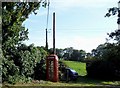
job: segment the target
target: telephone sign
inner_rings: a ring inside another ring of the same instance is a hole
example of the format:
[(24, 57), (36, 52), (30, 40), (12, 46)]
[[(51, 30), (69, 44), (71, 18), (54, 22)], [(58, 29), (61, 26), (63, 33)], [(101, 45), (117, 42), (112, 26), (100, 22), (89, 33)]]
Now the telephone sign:
[(57, 55), (53, 54), (51, 54), (51, 55), (47, 57), (46, 62), (47, 78), (47, 80), (53, 81), (56, 82), (58, 81), (58, 59)]

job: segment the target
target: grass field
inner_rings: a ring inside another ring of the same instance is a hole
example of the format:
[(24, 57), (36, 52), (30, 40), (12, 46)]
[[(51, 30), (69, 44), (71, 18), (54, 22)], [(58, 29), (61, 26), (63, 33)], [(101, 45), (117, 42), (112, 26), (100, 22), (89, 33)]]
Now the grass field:
[(73, 69), (77, 72), (79, 72), (77, 73), (81, 76), (85, 76), (87, 74), (86, 69), (86, 63), (73, 61), (62, 61), (64, 64)]

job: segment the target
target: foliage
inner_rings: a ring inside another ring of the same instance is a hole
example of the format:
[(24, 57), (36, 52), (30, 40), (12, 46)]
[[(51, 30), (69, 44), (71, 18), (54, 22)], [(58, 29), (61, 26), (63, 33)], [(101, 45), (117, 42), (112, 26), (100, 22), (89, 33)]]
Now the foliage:
[(34, 67), (35, 69), (36, 65), (40, 60), (45, 58), (47, 54), (47, 53), (44, 49), (37, 47), (36, 47), (32, 44), (28, 46), (22, 43), (23, 41), (28, 39), (28, 29), (25, 28), (22, 24), (25, 20), (29, 18), (29, 15), (33, 13), (36, 14), (38, 13), (34, 12), (40, 7), (40, 3), (43, 2), (45, 2), (42, 4), (45, 4), (44, 7), (46, 6), (46, 1), (42, 0), (39, 2), (2, 2), (2, 50), (3, 54), (2, 61), (2, 78), (3, 82), (6, 81), (10, 82), (8, 83), (13, 83), (13, 84), (19, 81), (23, 81), (24, 82), (29, 81), (32, 77), (33, 79), (33, 73), (35, 76), (34, 71)]
[(26, 83), (31, 82), (33, 80), (29, 77), (27, 78), (24, 76), (19, 75), (15, 75), (13, 76), (9, 75), (8, 79), (8, 83), (13, 84), (17, 83), (15, 82)]
[[(105, 17), (109, 17), (113, 15), (117, 15), (115, 14), (119, 13), (119, 8), (115, 7), (111, 8), (109, 8), (108, 13), (106, 13)], [(119, 16), (119, 15), (118, 14), (118, 16)]]
[[(59, 59), (62, 59), (74, 61), (83, 61), (85, 59), (86, 53), (84, 50), (79, 50), (75, 49), (72, 47), (67, 47), (69, 48), (61, 49), (56, 48), (56, 53)], [(52, 49), (53, 50), (51, 47), (48, 51), (50, 53), (52, 53)]]
[(83, 61), (85, 58), (86, 52), (83, 50), (73, 50), (73, 52), (72, 52), (70, 60), (77, 61)]
[(115, 31), (110, 33), (110, 35), (108, 32), (109, 37), (114, 40), (117, 41), (117, 44), (120, 44), (120, 29), (116, 30)]
[(88, 76), (95, 77), (103, 79), (107, 78), (105, 79), (120, 79), (120, 74), (119, 76), (120, 72), (120, 63), (119, 65), (120, 61), (120, 57), (119, 59), (120, 55), (120, 46), (117, 46), (119, 45), (112, 43), (114, 44), (109, 43), (105, 43), (105, 44), (100, 45), (95, 49), (94, 50), (93, 54), (93, 58), (95, 58), (95, 59), (91, 61), (91, 62), (87, 64), (87, 70)]
[(45, 60), (43, 59), (41, 59), (40, 62), (37, 63), (35, 68), (34, 69), (34, 75), (33, 75), (35, 80), (46, 80), (46, 67)]
[[(27, 80), (22, 80), (24, 81), (28, 80), (26, 78), (33, 78), (37, 75), (39, 74), (34, 73), (39, 69), (34, 69), (37, 68), (38, 68), (38, 63), (39, 63), (41, 59), (45, 59), (45, 58), (47, 54), (47, 52), (41, 48), (35, 47), (33, 46), (35, 45), (30, 44), (32, 45), (27, 46), (23, 44), (21, 45), (16, 50), (16, 52), (12, 52), (13, 57), (14, 57), (12, 61), (13, 62), (7, 61), (5, 58), (6, 62), (3, 62), (3, 81), (7, 81), (7, 80), (9, 81), (10, 79), (10, 81), (15, 79), (14, 77), (18, 77), (15, 75), (21, 76), (25, 79)], [(43, 70), (42, 68), (41, 73), (44, 72), (43, 75), (45, 75), (45, 68)], [(41, 69), (43, 66), (46, 67), (43, 65), (46, 63), (44, 63), (42, 64), (41, 65)], [(10, 77), (13, 76), (12, 78), (9, 79), (9, 77)], [(15, 82), (18, 81), (17, 79)], [(38, 73), (40, 74), (40, 72)]]
[(94, 61), (90, 64), (92, 65), (90, 65), (86, 68), (87, 72), (87, 76), (95, 78), (104, 79), (108, 79), (106, 80), (113, 79), (115, 77), (114, 74), (114, 69), (112, 65), (113, 64), (107, 61), (99, 60), (95, 60), (97, 61)]
[(10, 50), (11, 52), (11, 48), (12, 49), (17, 45), (23, 41), (27, 39), (28, 39), (28, 29), (24, 29), (26, 28), (22, 26), (22, 23), (29, 17), (27, 16), (33, 12), (35, 13), (35, 9), (36, 10), (39, 8), (40, 4), (36, 2), (37, 3), (33, 2), (35, 3), (29, 2), (30, 3), (26, 2), (2, 2), (2, 30), (3, 28), (2, 33), (2, 38), (3, 38), (2, 42), (2, 46), (3, 52), (5, 57), (7, 53), (8, 55)]
[[(113, 15), (117, 15), (118, 16), (117, 23), (118, 24), (120, 25), (120, 8), (118, 7), (112, 7), (114, 8), (109, 8), (108, 13), (106, 13), (105, 17), (109, 17)], [(117, 41), (118, 44), (120, 44), (120, 29), (115, 30), (114, 32), (108, 33), (109, 37)], [(117, 3), (120, 4), (120, 1)]]
[(63, 49), (60, 49), (56, 48), (56, 54), (58, 57), (59, 58), (63, 58), (63, 53), (64, 55)]
[(63, 58), (67, 60), (69, 60), (71, 57), (72, 52), (73, 54), (73, 47), (68, 47), (70, 48), (66, 48), (65, 47), (64, 52)]
[(19, 70), (17, 66), (16, 67), (13, 61), (14, 60), (9, 61), (4, 58), (3, 60), (2, 67), (2, 79), (3, 81), (8, 80), (10, 74), (12, 76), (19, 73)]

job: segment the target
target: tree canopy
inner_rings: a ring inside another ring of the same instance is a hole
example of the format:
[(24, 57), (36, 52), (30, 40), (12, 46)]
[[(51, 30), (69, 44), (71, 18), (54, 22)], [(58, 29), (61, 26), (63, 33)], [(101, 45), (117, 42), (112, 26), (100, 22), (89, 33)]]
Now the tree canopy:
[(17, 45), (21, 43), (23, 41), (27, 39), (28, 39), (28, 29), (26, 29), (26, 28), (22, 26), (22, 23), (28, 18), (29, 14), (31, 14), (33, 11), (36, 15), (35, 11), (39, 8), (40, 4), (41, 3), (35, 2), (2, 2), (2, 49), (4, 53), (4, 55)]
[[(43, 59), (46, 57), (47, 53), (43, 48), (36, 47), (32, 44), (28, 46), (24, 44), (23, 45), (23, 41), (28, 39), (28, 29), (27, 29), (21, 24), (27, 19), (28, 19), (30, 14), (32, 13), (37, 14), (36, 11), (41, 5), (41, 2), (45, 8), (46, 4), (46, 0), (42, 0), (39, 2), (2, 2), (2, 49), (3, 53), (2, 62), (2, 78), (3, 82), (6, 81), (7, 81), (10, 83), (14, 83), (20, 81), (26, 81), (32, 79), (30, 78), (35, 78), (35, 75), (36, 69), (33, 69), (38, 65), (39, 65), (41, 59)], [(45, 69), (44, 66), (43, 68)]]

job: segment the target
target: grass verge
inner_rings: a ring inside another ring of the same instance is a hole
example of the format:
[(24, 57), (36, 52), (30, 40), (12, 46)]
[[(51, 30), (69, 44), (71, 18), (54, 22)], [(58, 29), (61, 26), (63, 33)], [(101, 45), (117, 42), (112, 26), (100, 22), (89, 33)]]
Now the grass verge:
[(62, 61), (65, 65), (73, 69), (77, 72), (79, 72), (77, 73), (81, 76), (83, 76), (87, 75), (86, 68), (86, 63), (73, 61)]

